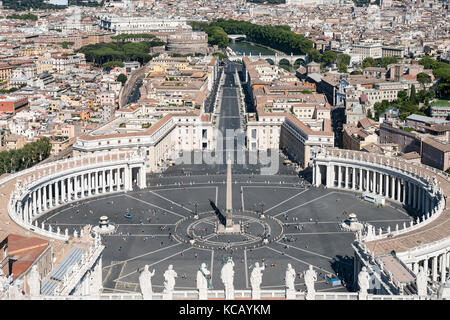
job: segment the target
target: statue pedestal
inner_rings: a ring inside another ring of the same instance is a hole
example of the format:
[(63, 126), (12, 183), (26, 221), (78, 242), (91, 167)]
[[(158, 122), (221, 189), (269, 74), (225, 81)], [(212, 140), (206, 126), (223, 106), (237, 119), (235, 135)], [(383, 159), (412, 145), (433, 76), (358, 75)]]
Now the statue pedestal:
[(296, 294), (295, 290), (291, 289), (286, 289), (286, 299), (294, 299), (296, 298)]
[(163, 292), (163, 300), (173, 300), (173, 292)]
[(201, 289), (197, 290), (199, 291), (199, 300), (207, 300), (208, 298), (208, 291), (205, 287), (205, 289)]
[(142, 296), (143, 294), (143, 300), (153, 300), (152, 294), (143, 293)]
[(305, 297), (306, 300), (315, 300), (315, 292), (307, 292), (306, 296)]
[(234, 290), (225, 290), (225, 300), (234, 300)]
[(368, 294), (366, 293), (359, 293), (358, 296), (358, 300), (367, 300), (368, 296)]
[(251, 294), (252, 296), (252, 300), (260, 300), (261, 298), (261, 290), (259, 289), (255, 290), (252, 290)]

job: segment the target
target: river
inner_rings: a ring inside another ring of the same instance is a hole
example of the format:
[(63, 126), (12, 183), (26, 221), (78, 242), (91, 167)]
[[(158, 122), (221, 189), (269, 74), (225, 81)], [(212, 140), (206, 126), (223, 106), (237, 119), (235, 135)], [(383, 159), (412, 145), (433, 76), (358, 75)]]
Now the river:
[(245, 51), (245, 55), (249, 55), (250, 53), (253, 55), (259, 55), (260, 52), (263, 55), (274, 55), (275, 53), (276, 52), (268, 48), (251, 42), (245, 41), (241, 41), (233, 43), (230, 40), (229, 47), (238, 55), (243, 55)]

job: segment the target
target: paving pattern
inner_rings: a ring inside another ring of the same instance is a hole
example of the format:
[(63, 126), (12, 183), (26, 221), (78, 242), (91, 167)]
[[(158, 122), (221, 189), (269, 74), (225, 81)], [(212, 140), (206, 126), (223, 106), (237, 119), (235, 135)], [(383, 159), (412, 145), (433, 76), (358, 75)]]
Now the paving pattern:
[[(139, 291), (137, 270), (148, 264), (157, 271), (152, 280), (155, 292), (162, 290), (163, 274), (170, 263), (178, 274), (176, 289), (194, 289), (196, 269), (202, 262), (206, 262), (213, 275), (212, 283), (215, 289), (223, 289), (219, 274), (224, 260), (231, 255), (235, 263), (235, 289), (249, 288), (249, 275), (255, 262), (265, 263), (265, 267), (262, 288), (283, 289), (284, 274), (287, 263), (291, 263), (299, 275), (296, 283), (297, 289), (305, 290), (301, 273), (312, 263), (321, 277), (316, 286), (317, 290), (348, 290), (345, 286), (331, 288), (324, 280), (325, 273), (337, 273), (344, 279), (350, 280), (352, 276), (352, 250), (350, 245), (354, 238), (354, 234), (340, 229), (339, 224), (350, 213), (356, 213), (359, 219), (384, 228), (411, 220), (403, 209), (391, 203), (382, 209), (361, 200), (354, 193), (311, 187), (294, 175), (255, 176), (242, 174), (233, 176), (233, 209), (237, 216), (250, 212), (257, 218), (263, 208), (266, 219), (275, 218), (283, 224), (283, 237), (264, 246), (230, 249), (229, 242), (245, 241), (246, 235), (224, 236), (215, 240), (212, 230), (216, 218), (214, 206), (221, 210), (225, 210), (225, 175), (197, 176), (170, 176), (164, 177), (150, 176), (150, 187), (144, 190), (106, 195), (62, 207), (40, 218), (39, 223), (43, 221), (63, 229), (78, 230), (86, 224), (97, 224), (101, 215), (107, 215), (117, 227), (117, 232), (102, 238), (106, 248), (103, 254), (103, 276), (105, 290), (120, 292)], [(194, 227), (198, 236), (209, 237), (211, 241), (224, 243), (213, 248), (203, 248), (180, 241), (174, 236), (175, 224), (186, 217), (200, 223)], [(264, 231), (256, 218), (246, 230), (252, 236), (257, 236)], [(199, 220), (194, 220), (195, 210), (201, 215)], [(124, 216), (127, 212), (133, 216), (130, 220)]]

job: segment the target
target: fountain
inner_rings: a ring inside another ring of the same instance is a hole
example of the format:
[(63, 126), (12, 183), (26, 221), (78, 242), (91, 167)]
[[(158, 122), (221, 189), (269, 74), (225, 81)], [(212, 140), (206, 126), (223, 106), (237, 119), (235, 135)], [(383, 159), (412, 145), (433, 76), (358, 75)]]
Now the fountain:
[(94, 232), (98, 234), (110, 234), (115, 232), (115, 227), (112, 223), (111, 225), (107, 216), (101, 216), (99, 220), (99, 225), (94, 227), (93, 228), (93, 232)]
[(348, 217), (341, 225), (344, 229), (352, 231), (358, 231), (363, 230), (363, 226), (364, 227), (362, 223), (358, 222), (357, 216), (355, 213), (351, 213)]

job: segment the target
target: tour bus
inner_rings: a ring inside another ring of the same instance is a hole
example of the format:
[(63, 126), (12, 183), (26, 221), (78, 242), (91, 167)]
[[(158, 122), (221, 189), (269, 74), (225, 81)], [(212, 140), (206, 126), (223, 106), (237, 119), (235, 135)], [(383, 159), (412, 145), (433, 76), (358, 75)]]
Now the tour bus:
[(362, 195), (362, 199), (376, 204), (383, 205), (385, 204), (385, 199), (383, 196), (366, 193), (363, 193)]

